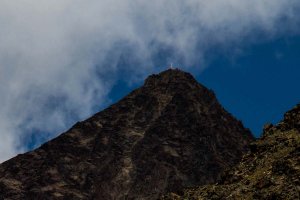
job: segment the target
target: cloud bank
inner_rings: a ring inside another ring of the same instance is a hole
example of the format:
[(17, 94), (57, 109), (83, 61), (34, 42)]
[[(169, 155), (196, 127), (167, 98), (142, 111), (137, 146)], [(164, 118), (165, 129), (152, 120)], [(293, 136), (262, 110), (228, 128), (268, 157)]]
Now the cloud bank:
[(243, 44), (252, 42), (260, 38), (267, 39), (297, 33), (299, 25), (298, 13), (300, 4), (299, 0), (213, 0), (209, 1), (201, 0), (154, 0), (150, 1), (134, 0), (91, 0), (87, 1), (79, 0), (21, 0), (17, 1), (3, 0), (0, 3), (0, 106), (0, 162), (10, 158), (18, 153), (26, 150), (31, 138), (36, 143), (53, 137), (65, 129), (76, 120), (85, 118), (95, 111), (95, 107), (103, 105), (108, 101), (107, 95), (115, 81), (119, 79), (121, 72), (126, 75), (128, 80), (137, 80), (157, 68), (159, 64), (166, 64), (172, 60), (185, 66), (194, 66), (201, 70), (205, 67), (206, 57), (209, 51), (214, 48), (227, 49), (236, 48)]

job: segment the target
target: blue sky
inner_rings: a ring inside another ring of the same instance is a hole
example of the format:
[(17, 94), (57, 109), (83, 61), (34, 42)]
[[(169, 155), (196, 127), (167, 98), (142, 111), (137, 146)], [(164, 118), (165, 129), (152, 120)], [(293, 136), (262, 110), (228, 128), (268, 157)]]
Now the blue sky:
[(133, 89), (142, 85), (144, 79), (150, 74), (162, 71), (172, 62), (183, 70), (190, 72), (204, 85), (214, 90), (223, 106), (238, 118), (258, 136), (264, 123), (278, 121), (286, 111), (299, 101), (299, 80), (300, 0), (211, 0), (154, 0), (150, 1), (130, 0), (115, 1), (111, 0), (91, 0), (87, 2), (79, 0), (62, 0), (42, 1), (33, 0), (21, 1), (1, 0), (0, 5), (0, 105), (0, 162), (36, 147), (70, 128), (77, 121), (83, 120), (121, 98)]
[(210, 88), (214, 89), (219, 99), (224, 106), (237, 117), (243, 121), (245, 125), (251, 129), (255, 136), (260, 136), (263, 125), (268, 122), (275, 123), (282, 119), (284, 113), (300, 102), (300, 35), (295, 37), (281, 38), (264, 43), (247, 47), (243, 55), (235, 60), (233, 63), (223, 58), (219, 58), (201, 75), (197, 76), (198, 80), (201, 81)]

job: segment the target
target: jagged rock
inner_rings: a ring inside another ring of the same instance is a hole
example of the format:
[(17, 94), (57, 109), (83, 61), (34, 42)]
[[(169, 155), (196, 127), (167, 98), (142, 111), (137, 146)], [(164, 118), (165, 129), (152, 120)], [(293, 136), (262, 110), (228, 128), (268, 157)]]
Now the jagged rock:
[(2, 199), (44, 199), (97, 199), (101, 200), (118, 199), (156, 199), (163, 193), (172, 191), (178, 193), (184, 187), (215, 182), (220, 176), (224, 168), (234, 165), (239, 161), (253, 137), (248, 130), (219, 104), (213, 92), (200, 84), (189, 74), (178, 70), (167, 70), (157, 75), (153, 75), (146, 79), (144, 86), (134, 91), (117, 103), (86, 120), (75, 124), (71, 129), (33, 151), (18, 156), (0, 165), (0, 192)]
[(266, 129), (263, 137), (250, 145), (251, 152), (245, 155), (242, 160), (235, 168), (227, 170), (222, 177), (222, 180), (216, 184), (184, 189), (183, 194), (179, 195), (175, 198), (171, 195), (165, 195), (162, 199), (199, 199), (219, 199), (238, 200), (242, 199), (246, 200), (259, 199), (282, 199), (289, 200), (300, 199), (300, 118), (300, 105), (297, 105), (295, 108), (285, 114), (283, 120), (277, 126), (270, 126)]
[(265, 134), (269, 132), (271, 132), (269, 131), (273, 128), (273, 124), (269, 123), (267, 124), (265, 124), (263, 128), (263, 134)]

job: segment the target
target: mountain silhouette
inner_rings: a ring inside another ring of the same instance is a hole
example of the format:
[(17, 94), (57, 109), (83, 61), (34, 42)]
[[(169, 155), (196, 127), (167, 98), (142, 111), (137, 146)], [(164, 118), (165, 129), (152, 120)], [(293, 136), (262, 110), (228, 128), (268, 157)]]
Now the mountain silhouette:
[(196, 81), (191, 74), (175, 69), (170, 69), (157, 74), (147, 77), (143, 86), (133, 91), (121, 100), (86, 120), (75, 124), (71, 129), (33, 151), (17, 156), (5, 162), (0, 165), (0, 199), (44, 199), (97, 199), (101, 200), (120, 199), (157, 199), (163, 194), (169, 192), (180, 192), (184, 187), (188, 187), (216, 182), (225, 168), (233, 166), (239, 162), (248, 145), (254, 139), (250, 132), (218, 103), (214, 93)]

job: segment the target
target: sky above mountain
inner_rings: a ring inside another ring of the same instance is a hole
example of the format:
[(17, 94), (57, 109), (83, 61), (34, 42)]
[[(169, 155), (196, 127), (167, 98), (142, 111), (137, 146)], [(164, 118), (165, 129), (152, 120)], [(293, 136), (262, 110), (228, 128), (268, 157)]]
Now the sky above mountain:
[(283, 113), (299, 101), (300, 66), (300, 4), (299, 0), (225, 0), (206, 1), (202, 0), (155, 0), (147, 2), (138, 0), (125, 0), (119, 1), (105, 0), (101, 1), (59, 0), (48, 1), (44, 0), (27, 0), (17, 1), (1, 0), (0, 5), (0, 95), (0, 162), (34, 147), (64, 131), (77, 121), (84, 119), (119, 99), (133, 89), (141, 85), (145, 76), (165, 69), (172, 63), (184, 70), (191, 72), (201, 83), (214, 90), (218, 98), (225, 108), (239, 118), (258, 136), (264, 123), (278, 121)]

